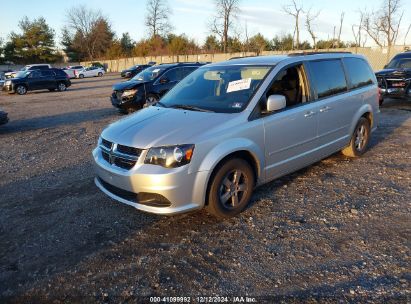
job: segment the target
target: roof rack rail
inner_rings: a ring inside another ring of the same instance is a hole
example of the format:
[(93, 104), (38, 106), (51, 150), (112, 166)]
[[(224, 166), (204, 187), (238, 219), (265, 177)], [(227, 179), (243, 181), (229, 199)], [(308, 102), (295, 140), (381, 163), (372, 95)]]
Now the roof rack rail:
[(208, 64), (212, 62), (200, 62), (196, 61), (198, 62), (173, 62), (161, 63), (158, 65), (173, 64), (177, 65), (190, 64)]
[(248, 58), (258, 57), (260, 56), (251, 55), (249, 56), (241, 56), (233, 57), (229, 58), (229, 60), (233, 60), (237, 59)]
[(352, 52), (346, 51), (331, 51), (329, 52), (323, 51), (319, 52), (299, 52), (286, 54), (289, 56), (306, 56), (310, 55), (327, 54), (352, 54)]

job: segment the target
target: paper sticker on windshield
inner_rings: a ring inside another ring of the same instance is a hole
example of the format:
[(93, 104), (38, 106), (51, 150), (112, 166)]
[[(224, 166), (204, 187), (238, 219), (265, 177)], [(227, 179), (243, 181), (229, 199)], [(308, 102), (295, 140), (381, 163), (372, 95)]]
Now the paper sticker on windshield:
[(251, 82), (251, 78), (246, 78), (248, 79), (243, 79), (235, 81), (229, 82), (227, 89), (227, 93), (234, 92), (242, 90), (246, 90), (250, 88)]
[(156, 69), (151, 72), (153, 73), (157, 73), (161, 70), (160, 69)]
[(244, 103), (237, 102), (235, 103), (234, 103), (230, 106), (233, 108), (242, 108), (243, 104)]

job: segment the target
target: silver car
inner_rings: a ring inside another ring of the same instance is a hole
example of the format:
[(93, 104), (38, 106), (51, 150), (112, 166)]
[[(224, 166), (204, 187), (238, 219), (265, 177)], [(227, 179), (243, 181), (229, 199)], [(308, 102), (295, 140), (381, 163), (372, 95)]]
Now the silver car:
[(157, 103), (111, 125), (103, 131), (93, 154), (97, 176), (95, 180), (96, 185), (111, 198), (144, 211), (160, 214), (176, 214), (206, 207), (210, 213), (219, 217), (228, 217), (236, 215), (247, 207), (255, 187), (316, 162), (340, 150), (346, 155), (353, 157), (362, 155), (366, 150), (372, 132), (377, 128), (379, 114), (377, 81), (372, 70), (364, 57), (347, 53), (312, 54), (242, 58), (203, 66), (185, 78)]

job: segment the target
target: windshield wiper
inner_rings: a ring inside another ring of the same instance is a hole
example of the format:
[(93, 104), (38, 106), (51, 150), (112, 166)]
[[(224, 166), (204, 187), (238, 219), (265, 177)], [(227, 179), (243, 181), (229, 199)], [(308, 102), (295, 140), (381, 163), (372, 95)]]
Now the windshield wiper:
[(193, 111), (206, 112), (213, 112), (215, 111), (204, 109), (199, 107), (188, 105), (176, 104), (178, 105), (174, 105), (170, 106), (170, 108), (181, 109)]
[(163, 103), (159, 101), (158, 101), (153, 105), (158, 105), (162, 107), (166, 108), (169, 106), (167, 106)]

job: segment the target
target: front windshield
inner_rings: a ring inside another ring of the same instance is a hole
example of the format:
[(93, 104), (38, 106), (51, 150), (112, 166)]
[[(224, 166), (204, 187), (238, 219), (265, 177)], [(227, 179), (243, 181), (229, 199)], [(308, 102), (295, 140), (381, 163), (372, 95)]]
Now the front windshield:
[(151, 81), (158, 77), (165, 69), (166, 67), (155, 66), (144, 70), (132, 78), (132, 80), (141, 81)]
[(273, 66), (242, 66), (234, 65), (232, 66), (221, 66), (203, 67), (198, 69), (185, 78), (178, 84), (166, 95), (161, 100), (160, 105), (167, 107), (171, 107), (190, 108), (200, 110), (222, 113), (233, 113), (240, 112), (245, 109), (254, 93)]
[(29, 73), (30, 75), (30, 71), (27, 71), (23, 70), (25, 71), (21, 70), (23, 71), (18, 72), (15, 77), (16, 78), (23, 78), (27, 76)]
[(27, 71), (28, 69), (28, 67), (24, 67), (19, 70), (21, 71)]
[(387, 66), (387, 68), (411, 68), (411, 58), (400, 58), (396, 59), (393, 59)]

